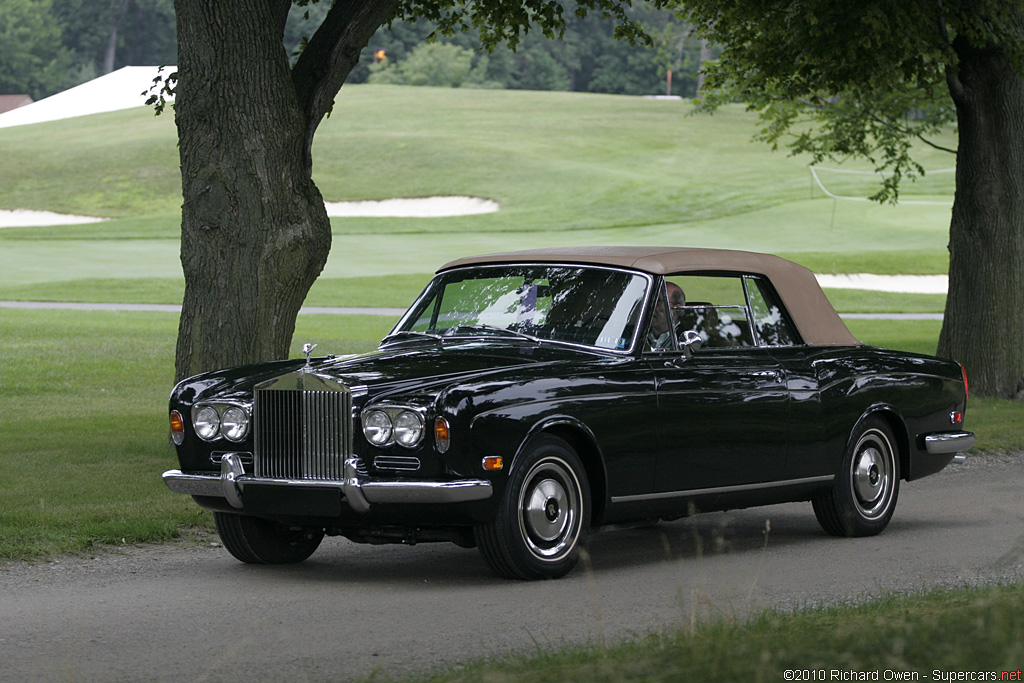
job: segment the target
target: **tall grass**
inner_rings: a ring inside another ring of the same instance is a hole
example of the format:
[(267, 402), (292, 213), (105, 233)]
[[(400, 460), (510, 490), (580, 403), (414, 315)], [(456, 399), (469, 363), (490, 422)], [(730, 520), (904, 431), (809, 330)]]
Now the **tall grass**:
[(1024, 605), (1024, 584), (933, 592), (912, 596), (894, 596), (861, 605), (792, 612), (767, 611), (746, 622), (719, 620), (667, 634), (657, 634), (608, 647), (595, 645), (571, 647), (530, 657), (485, 661), (459, 667), (423, 680), (452, 683), (549, 683), (641, 681), (709, 681), (734, 682), (897, 680), (1019, 680), (1024, 653), (1024, 620), (1019, 618)]

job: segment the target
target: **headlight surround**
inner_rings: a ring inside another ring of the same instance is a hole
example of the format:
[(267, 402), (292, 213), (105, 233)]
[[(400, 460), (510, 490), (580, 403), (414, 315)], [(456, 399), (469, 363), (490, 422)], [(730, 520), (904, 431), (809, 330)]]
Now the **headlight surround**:
[(193, 414), (193, 426), (197, 435), (202, 439), (206, 441), (212, 441), (216, 439), (220, 431), (220, 413), (212, 406), (207, 405), (198, 408)]
[(221, 432), (226, 440), (236, 443), (243, 441), (248, 434), (250, 421), (248, 413), (242, 408), (238, 406), (230, 406), (225, 409), (221, 415)]
[(250, 406), (239, 403), (222, 403), (211, 402), (194, 405), (192, 412), (192, 422), (195, 433), (201, 439), (208, 442), (218, 441), (223, 438), (234, 443), (239, 443), (245, 440), (248, 435), (251, 421)]
[(370, 408), (363, 412), (361, 418), (364, 436), (371, 445), (378, 447), (397, 445), (410, 449), (418, 447), (423, 439), (425, 431), (425, 410), (406, 406), (383, 405)]

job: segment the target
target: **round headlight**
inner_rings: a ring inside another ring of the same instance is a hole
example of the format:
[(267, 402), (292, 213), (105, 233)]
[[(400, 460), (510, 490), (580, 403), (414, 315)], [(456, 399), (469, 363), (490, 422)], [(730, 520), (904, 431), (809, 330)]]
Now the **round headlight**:
[(401, 445), (405, 447), (414, 447), (419, 443), (423, 435), (424, 427), (423, 419), (418, 413), (410, 411), (403, 411), (396, 416), (394, 423), (394, 438)]
[(375, 410), (366, 414), (363, 418), (363, 427), (364, 435), (369, 442), (377, 446), (382, 446), (390, 442), (393, 432), (393, 426), (390, 417), (384, 412), (380, 410)]
[(221, 417), (221, 432), (224, 437), (230, 441), (237, 443), (243, 441), (247, 435), (249, 426), (249, 418), (247, 413), (243, 408), (235, 406), (231, 406), (224, 411)]
[(210, 406), (205, 406), (198, 409), (193, 416), (193, 425), (197, 435), (202, 439), (208, 441), (215, 439), (219, 433), (220, 427), (220, 417), (216, 409)]

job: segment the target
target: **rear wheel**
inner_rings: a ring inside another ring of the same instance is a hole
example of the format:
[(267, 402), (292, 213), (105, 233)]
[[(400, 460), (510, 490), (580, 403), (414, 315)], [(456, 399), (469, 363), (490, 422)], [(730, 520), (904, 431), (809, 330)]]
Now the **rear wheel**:
[(544, 435), (532, 441), (512, 471), (495, 517), (491, 522), (475, 527), (474, 534), (482, 555), (491, 568), (502, 577), (520, 579), (557, 578), (566, 574), (575, 566), (590, 523), (590, 489), (582, 462), (569, 444), (560, 438)]
[(815, 499), (813, 505), (816, 516), (823, 529), (831, 535), (852, 537), (877, 535), (887, 526), (893, 514), (898, 497), (900, 477), (899, 459), (894, 447), (895, 440), (889, 426), (879, 417), (864, 419), (855, 429), (848, 444), (842, 465), (831, 490)]
[(290, 564), (304, 561), (319, 547), (324, 535), (324, 529), (293, 527), (258, 518), (228, 513), (215, 512), (214, 517), (218, 533), (226, 549), (238, 560), (252, 564)]

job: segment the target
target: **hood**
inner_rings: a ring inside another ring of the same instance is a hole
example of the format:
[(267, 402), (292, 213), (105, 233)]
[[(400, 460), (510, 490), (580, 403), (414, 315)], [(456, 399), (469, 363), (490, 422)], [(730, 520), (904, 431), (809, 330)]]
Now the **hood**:
[[(356, 392), (375, 396), (407, 389), (448, 383), (460, 377), (496, 374), (515, 368), (530, 365), (576, 362), (604, 355), (566, 347), (467, 341), (457, 344), (438, 345), (425, 343), (393, 345), (370, 353), (349, 357), (324, 357), (312, 359), (306, 372), (347, 385)], [(307, 364), (305, 360), (294, 359), (256, 365), (244, 366), (206, 373), (184, 380), (172, 391), (172, 400), (188, 403), (210, 398), (250, 400), (255, 385), (296, 372)]]

